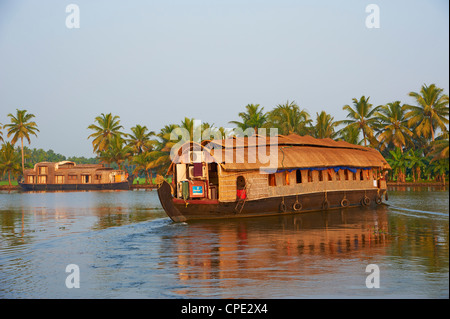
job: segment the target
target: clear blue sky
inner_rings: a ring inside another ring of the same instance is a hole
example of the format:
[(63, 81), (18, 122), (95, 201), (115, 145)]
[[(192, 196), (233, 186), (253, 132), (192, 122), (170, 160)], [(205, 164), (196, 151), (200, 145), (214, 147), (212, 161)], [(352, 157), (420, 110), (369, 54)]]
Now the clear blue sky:
[[(297, 1), (291, 0), (263, 1), (259, 0), (149, 1), (92, 1), (82, 0), (10, 1), (0, 0), (0, 123), (8, 123), (7, 114), (23, 108), (34, 114), (40, 130), (38, 138), (32, 138), (32, 147), (50, 149), (67, 156), (93, 156), (87, 127), (101, 112), (119, 115), (127, 133), (134, 124), (145, 125), (155, 132), (168, 123), (179, 123), (186, 116), (225, 127), (232, 127), (229, 121), (238, 119), (237, 115), (249, 103), (259, 104), (268, 111), (278, 104), (294, 100), (315, 119), (316, 113), (325, 110), (337, 120), (344, 119), (343, 105), (351, 103), (353, 97), (368, 96), (375, 106), (397, 100), (410, 104), (409, 91), (420, 91), (421, 85), (434, 83), (449, 94), (449, 4), (447, 0), (399, 1)], [(80, 9), (80, 29), (66, 29), (66, 5), (76, 3)], [(366, 29), (366, 5), (376, 3), (380, 9), (380, 29)]]

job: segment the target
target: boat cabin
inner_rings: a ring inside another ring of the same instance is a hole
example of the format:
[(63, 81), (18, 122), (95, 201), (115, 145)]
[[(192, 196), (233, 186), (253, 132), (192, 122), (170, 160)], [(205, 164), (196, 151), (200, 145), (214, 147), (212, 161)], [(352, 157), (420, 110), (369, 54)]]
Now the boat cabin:
[(112, 168), (106, 167), (102, 164), (77, 164), (71, 161), (64, 161), (60, 162), (42, 162), (35, 164), (34, 169), (25, 169), (23, 179), (23, 184), (98, 184), (119, 183), (127, 181), (127, 173), (122, 170), (116, 170)]
[(316, 139), (311, 136), (286, 135), (277, 135), (276, 139), (263, 136), (237, 137), (221, 140), (204, 141), (200, 144), (188, 142), (180, 148), (167, 173), (173, 175), (172, 182), (173, 196), (178, 199), (193, 201), (204, 201), (235, 202), (241, 200), (254, 200), (297, 195), (340, 191), (367, 190), (386, 190), (385, 171), (391, 167), (377, 150), (345, 142), (328, 139)]

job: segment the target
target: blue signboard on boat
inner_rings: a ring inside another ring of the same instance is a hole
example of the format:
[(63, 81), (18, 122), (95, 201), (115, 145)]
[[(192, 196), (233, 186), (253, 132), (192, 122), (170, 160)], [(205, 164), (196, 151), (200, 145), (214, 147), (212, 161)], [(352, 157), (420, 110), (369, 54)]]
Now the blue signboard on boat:
[(192, 186), (192, 191), (193, 195), (203, 195), (203, 186)]

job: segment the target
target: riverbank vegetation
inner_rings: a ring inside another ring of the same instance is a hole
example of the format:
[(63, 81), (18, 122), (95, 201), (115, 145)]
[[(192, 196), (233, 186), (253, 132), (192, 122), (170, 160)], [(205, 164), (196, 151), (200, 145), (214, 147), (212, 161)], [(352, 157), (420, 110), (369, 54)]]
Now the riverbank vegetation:
[[(294, 101), (288, 101), (277, 105), (267, 111), (260, 104), (249, 104), (229, 123), (243, 130), (251, 129), (256, 133), (258, 128), (277, 128), (279, 134), (285, 135), (293, 133), (321, 138), (329, 138), (374, 148), (380, 151), (392, 167), (388, 177), (390, 181), (405, 182), (445, 182), (449, 173), (449, 137), (448, 133), (449, 115), (449, 97), (434, 84), (422, 86), (419, 92), (408, 93), (415, 103), (407, 104), (398, 101), (390, 101), (383, 105), (373, 106), (370, 101), (370, 97), (362, 96), (343, 106), (343, 110), (347, 112), (346, 119), (336, 120), (324, 110), (311, 114)], [(94, 163), (98, 162), (128, 170), (130, 174), (145, 179), (145, 183), (152, 183), (155, 174), (164, 175), (170, 163), (170, 150), (182, 138), (175, 133), (176, 139), (171, 139), (171, 134), (178, 128), (186, 129), (191, 135), (183, 138), (192, 140), (196, 129), (206, 132), (203, 136), (228, 137), (232, 132), (222, 127), (217, 127), (213, 124), (204, 122), (197, 129), (193, 118), (186, 117), (178, 124), (167, 124), (158, 132), (151, 131), (145, 124), (135, 124), (128, 133), (120, 123), (120, 116), (109, 113), (97, 116), (87, 128), (88, 132), (87, 137), (91, 143), (96, 157), (91, 159), (81, 158), (67, 158), (50, 150), (46, 151), (23, 147), (24, 137), (30, 144), (30, 135), (35, 135), (38, 131), (36, 123), (30, 120), (35, 116), (24, 110), (18, 110), (16, 115), (8, 114), (11, 123), (4, 125), (5, 135), (0, 131), (0, 141), (4, 143), (1, 151), (0, 176), (21, 176), (21, 167), (17, 170), (16, 163), (20, 158), (10, 155), (17, 141), (21, 140), (21, 148), (15, 148), (16, 153), (21, 152), (22, 168), (26, 166), (30, 167), (40, 161), (51, 161), (72, 160), (78, 163)], [(12, 136), (11, 142), (6, 140)]]

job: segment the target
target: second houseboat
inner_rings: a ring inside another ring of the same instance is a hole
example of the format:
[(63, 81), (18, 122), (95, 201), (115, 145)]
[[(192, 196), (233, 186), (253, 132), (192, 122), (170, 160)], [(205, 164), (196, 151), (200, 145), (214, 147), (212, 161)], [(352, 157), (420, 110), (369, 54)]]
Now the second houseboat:
[(42, 162), (38, 163), (31, 169), (25, 169), (23, 179), (19, 184), (22, 189), (26, 191), (45, 191), (68, 190), (129, 190), (129, 185), (128, 174), (122, 170), (116, 170), (112, 168), (105, 167), (101, 164), (77, 164), (71, 161), (63, 161), (61, 162)]

